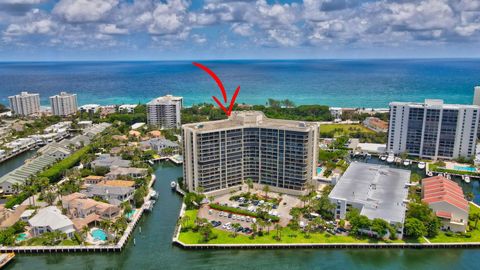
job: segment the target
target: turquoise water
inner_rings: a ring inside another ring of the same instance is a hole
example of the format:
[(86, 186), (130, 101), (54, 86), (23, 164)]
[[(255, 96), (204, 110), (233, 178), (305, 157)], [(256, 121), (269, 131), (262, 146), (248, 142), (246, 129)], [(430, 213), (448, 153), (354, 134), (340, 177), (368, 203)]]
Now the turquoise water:
[(107, 235), (104, 230), (98, 229), (96, 229), (91, 232), (92, 237), (96, 240), (104, 241), (107, 240)]
[(323, 168), (321, 167), (317, 167), (317, 175), (321, 174)]
[(129, 212), (125, 214), (125, 217), (129, 219), (133, 216), (136, 211), (134, 208), (133, 210), (132, 210)]
[(478, 170), (475, 167), (465, 166), (454, 165), (454, 169), (457, 170), (462, 171), (475, 172)]
[(21, 233), (19, 234), (18, 234), (16, 238), (16, 242), (20, 242), (25, 240), (27, 239), (27, 235), (25, 233)]
[[(307, 60), (263, 61), (250, 60), (236, 61), (206, 61), (202, 62), (216, 72), (223, 81), (230, 97), (235, 88), (240, 84), (241, 90), (237, 99), (238, 103), (265, 104), (268, 98), (289, 99), (298, 104), (321, 104), (346, 107), (387, 107), (390, 101), (422, 101), (426, 98), (440, 98), (452, 103), (471, 103), (473, 98), (473, 87), (480, 84), (480, 59), (471, 60), (453, 59), (435, 60), (423, 59), (421, 60)], [(94, 103), (104, 104), (145, 102), (155, 97), (169, 93), (183, 96), (185, 105), (204, 102), (213, 103), (212, 96), (221, 94), (216, 85), (209, 76), (188, 62), (177, 61), (171, 62), (72, 62), (0, 63), (0, 103), (8, 103), (7, 97), (26, 89), (40, 93), (43, 106), (49, 104), (48, 97), (63, 89), (77, 93), (79, 104)]]

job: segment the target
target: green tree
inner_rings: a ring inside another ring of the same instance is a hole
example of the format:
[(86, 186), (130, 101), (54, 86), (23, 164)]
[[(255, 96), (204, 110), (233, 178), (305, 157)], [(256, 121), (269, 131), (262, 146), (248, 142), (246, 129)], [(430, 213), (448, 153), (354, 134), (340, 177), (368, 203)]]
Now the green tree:
[(423, 222), (416, 218), (407, 218), (405, 222), (405, 234), (410, 237), (417, 239), (418, 238), (427, 235), (427, 230), (424, 225)]
[(253, 187), (253, 180), (251, 178), (247, 178), (246, 182), (248, 190), (248, 193), (250, 193), (250, 191)]
[(376, 233), (379, 238), (383, 238), (388, 231), (389, 225), (385, 220), (378, 218), (376, 218), (372, 220), (371, 225), (371, 230)]
[(270, 190), (270, 187), (268, 185), (264, 185), (262, 191), (265, 192), (265, 197), (268, 198), (268, 194)]

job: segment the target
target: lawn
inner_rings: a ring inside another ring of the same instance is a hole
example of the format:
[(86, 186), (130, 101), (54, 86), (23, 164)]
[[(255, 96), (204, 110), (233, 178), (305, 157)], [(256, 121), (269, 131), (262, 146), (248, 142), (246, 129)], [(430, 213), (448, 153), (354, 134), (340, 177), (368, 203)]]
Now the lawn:
[(320, 127), (320, 132), (322, 133), (326, 133), (335, 132), (336, 137), (337, 136), (344, 135), (348, 135), (351, 133), (357, 132), (372, 133), (376, 133), (360, 124), (321, 124)]
[[(469, 221), (469, 227), (471, 230), (467, 232), (467, 233), (471, 235), (471, 237), (467, 237), (464, 235), (456, 234), (450, 235), (452, 236), (446, 235), (443, 231), (439, 233), (435, 238), (429, 239), (430, 242), (435, 243), (442, 243), (465, 242), (480, 242), (480, 229), (473, 227), (475, 226), (475, 222), (471, 221)], [(470, 215), (473, 213), (480, 213), (480, 208), (471, 203), (470, 204)], [(479, 221), (478, 227), (480, 227), (480, 223)]]
[[(281, 230), (281, 240), (279, 241), (275, 239), (277, 233), (276, 230), (271, 230), (269, 235), (258, 236), (252, 239), (248, 236), (239, 233), (235, 238), (231, 234), (233, 233), (214, 228), (213, 231), (218, 237), (208, 242), (208, 244), (266, 244), (279, 243), (283, 244), (300, 243), (381, 243), (385, 243), (384, 241), (366, 237), (359, 238), (351, 236), (339, 236), (326, 233), (311, 233), (309, 238), (302, 231), (294, 231), (287, 227)], [(179, 236), (180, 241), (186, 244), (202, 244), (202, 238), (200, 234), (190, 231), (186, 232), (181, 232)], [(187, 210), (184, 215), (189, 216), (189, 220), (188, 225), (193, 225), (198, 210)], [(413, 243), (424, 242), (417, 240), (396, 240), (392, 243), (402, 243), (406, 242)]]

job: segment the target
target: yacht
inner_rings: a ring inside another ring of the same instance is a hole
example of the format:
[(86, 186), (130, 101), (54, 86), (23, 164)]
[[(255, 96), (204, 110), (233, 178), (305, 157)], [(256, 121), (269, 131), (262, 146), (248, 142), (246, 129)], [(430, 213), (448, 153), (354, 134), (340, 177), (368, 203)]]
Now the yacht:
[(426, 167), (426, 163), (422, 161), (418, 163), (418, 168), (420, 169), (424, 169)]
[(177, 183), (174, 181), (173, 180), (170, 184), (171, 188), (174, 189), (176, 188)]
[(465, 180), (466, 183), (470, 183), (470, 177), (469, 176), (465, 176), (464, 180)]
[(394, 162), (395, 158), (393, 153), (390, 153), (387, 158), (386, 160), (389, 164), (390, 163)]
[(432, 171), (428, 171), (426, 174), (427, 176), (432, 177), (433, 176), (433, 172)]
[(387, 156), (383, 155), (381, 157), (380, 155), (380, 159), (383, 161), (385, 161), (387, 158)]
[(409, 159), (405, 159), (403, 163), (404, 166), (408, 166), (411, 165), (411, 161)]

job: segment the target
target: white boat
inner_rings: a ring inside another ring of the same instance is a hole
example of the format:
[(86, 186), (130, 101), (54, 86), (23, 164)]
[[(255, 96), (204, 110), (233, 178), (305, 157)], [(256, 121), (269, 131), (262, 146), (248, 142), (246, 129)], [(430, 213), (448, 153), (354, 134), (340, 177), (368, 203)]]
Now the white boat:
[(426, 176), (432, 177), (433, 176), (433, 172), (431, 171), (430, 171), (426, 173), (428, 175)]
[(412, 162), (408, 159), (406, 159), (405, 161), (404, 159), (403, 165), (405, 166), (409, 166), (411, 163)]
[(450, 180), (451, 180), (451, 175), (450, 174), (446, 174), (446, 178)]
[(418, 165), (419, 170), (420, 169), (424, 169), (426, 165), (426, 163), (424, 162), (419, 162)]
[(464, 179), (466, 183), (470, 183), (470, 177), (469, 176), (465, 176), (465, 179)]
[(174, 189), (176, 188), (177, 183), (174, 181), (173, 180), (170, 184), (171, 188)]
[(386, 160), (389, 164), (390, 163), (394, 162), (395, 158), (393, 153), (390, 153), (387, 158)]
[(380, 155), (380, 159), (383, 161), (385, 161), (387, 158), (387, 156), (383, 155), (381, 157)]

